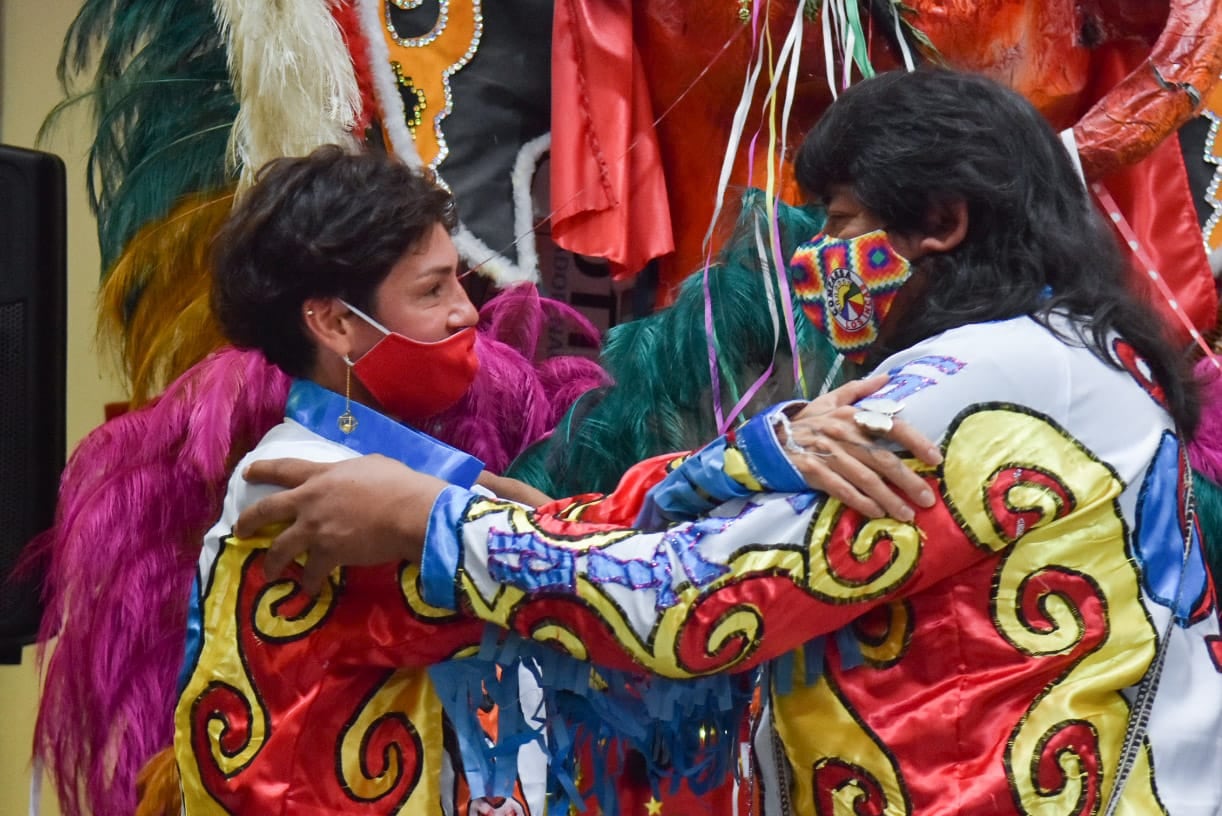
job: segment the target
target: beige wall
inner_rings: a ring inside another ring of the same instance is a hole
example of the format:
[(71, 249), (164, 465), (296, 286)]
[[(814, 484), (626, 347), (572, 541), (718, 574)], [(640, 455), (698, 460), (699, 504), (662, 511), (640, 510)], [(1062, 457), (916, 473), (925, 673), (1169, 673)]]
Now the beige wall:
[[(88, 143), (88, 119), (71, 115), (41, 148), (61, 155), (67, 166), (68, 181), (69, 269), (68, 310), (67, 436), (69, 448), (102, 420), (103, 403), (122, 398), (123, 391), (108, 365), (103, 367), (94, 344), (96, 294), (99, 275), (95, 225), (86, 203), (84, 157)], [(64, 35), (82, 0), (0, 0), (0, 142), (34, 148), (36, 135), (44, 116), (61, 97), (54, 70)], [(0, 666), (0, 805), (0, 814), (27, 813), (30, 774), (29, 761), (37, 689), (32, 650), (27, 649), (23, 663), (17, 667)], [(43, 795), (43, 814), (57, 814), (50, 796)]]

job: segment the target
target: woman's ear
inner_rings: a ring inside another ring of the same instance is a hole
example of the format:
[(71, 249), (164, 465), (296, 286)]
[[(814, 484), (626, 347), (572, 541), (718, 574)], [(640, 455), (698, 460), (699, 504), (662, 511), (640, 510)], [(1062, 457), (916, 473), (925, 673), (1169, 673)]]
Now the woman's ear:
[(958, 246), (966, 236), (969, 218), (966, 202), (962, 199), (956, 199), (933, 205), (926, 223), (925, 235), (917, 245), (923, 254), (948, 252)]
[(339, 357), (352, 353), (356, 345), (356, 341), (352, 333), (352, 326), (348, 318), (352, 313), (337, 297), (311, 298), (304, 301), (302, 305), (304, 325), (307, 333), (319, 347), (328, 349)]

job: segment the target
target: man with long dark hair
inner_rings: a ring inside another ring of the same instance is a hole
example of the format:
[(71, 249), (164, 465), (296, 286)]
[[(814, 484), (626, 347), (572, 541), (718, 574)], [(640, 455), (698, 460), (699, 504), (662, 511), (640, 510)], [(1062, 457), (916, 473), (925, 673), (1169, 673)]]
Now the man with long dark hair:
[[(765, 812), (812, 815), (842, 808), (878, 813), (1217, 813), (1222, 805), (1222, 649), (1215, 599), (1193, 523), (1181, 444), (1198, 417), (1194, 391), (1178, 353), (1126, 290), (1124, 263), (1054, 133), (1026, 100), (987, 79), (940, 70), (878, 76), (844, 93), (809, 135), (796, 162), (798, 181), (827, 207), (827, 228), (797, 250), (790, 275), (807, 314), (848, 357), (876, 362), (887, 382), (852, 406), (782, 404), (691, 456), (649, 491), (638, 518), (672, 524), (632, 530), (578, 504), (541, 513), (477, 496), (382, 460), (352, 461), (328, 470), (293, 462), (261, 463), (247, 475), (292, 488), (253, 508), (238, 523), (239, 532), (296, 520), (275, 546), (275, 560), (306, 554), (316, 570), (341, 560), (420, 559), (424, 595), (433, 605), (459, 609), (610, 667), (687, 678), (769, 664), (769, 703), (755, 741)], [(910, 521), (867, 518), (819, 492), (748, 494), (751, 476), (759, 489), (790, 490), (799, 480), (784, 451), (836, 457), (864, 434), (882, 438), (902, 418), (941, 445), (943, 464), (917, 467), (938, 500)], [(327, 520), (339, 514), (350, 529), (357, 505), (368, 517), (346, 535)]]

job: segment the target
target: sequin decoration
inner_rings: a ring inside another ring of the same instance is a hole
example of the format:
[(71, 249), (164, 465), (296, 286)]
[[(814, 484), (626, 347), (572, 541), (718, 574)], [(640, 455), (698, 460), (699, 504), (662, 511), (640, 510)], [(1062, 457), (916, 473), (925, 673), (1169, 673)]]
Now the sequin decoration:
[(390, 64), (397, 85), (403, 98), (406, 115), (405, 122), (411, 134), (415, 138), (417, 130), (422, 123), (424, 112), (427, 107), (427, 101), (424, 91), (416, 86), (412, 78), (404, 74), (400, 63), (393, 60)]
[(1203, 227), (1203, 234), (1207, 251), (1222, 249), (1222, 139), (1219, 134), (1222, 129), (1222, 79), (1214, 85), (1201, 112), (1210, 122), (1203, 158), (1205, 162), (1215, 165), (1216, 169), (1208, 186), (1205, 197), (1211, 211)]
[[(449, 153), (442, 125), (454, 108), (450, 78), (471, 61), (476, 54), (483, 34), (482, 0), (440, 0), (435, 18), (425, 32), (418, 36), (402, 36), (390, 9), (422, 14), (423, 0), (383, 0), (378, 7), (392, 67), (401, 88), (405, 88), (404, 77), (410, 82), (416, 103), (412, 105), (407, 121), (422, 163), (436, 171)], [(432, 111), (432, 127), (419, 127), (425, 123), (423, 111)]]

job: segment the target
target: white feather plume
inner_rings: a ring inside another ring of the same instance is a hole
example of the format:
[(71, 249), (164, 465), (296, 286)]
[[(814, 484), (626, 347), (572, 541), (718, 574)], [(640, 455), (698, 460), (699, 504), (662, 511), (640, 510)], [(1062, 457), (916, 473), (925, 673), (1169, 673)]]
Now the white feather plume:
[(347, 0), (214, 0), (214, 15), (227, 44), (229, 70), (240, 104), (230, 143), (230, 160), (241, 171), (240, 187), (249, 186), (257, 169), (275, 157), (304, 155), (323, 144), (334, 143), (352, 147), (358, 142), (352, 132), (360, 112), (360, 96), (352, 59), (331, 10), (331, 3)]

